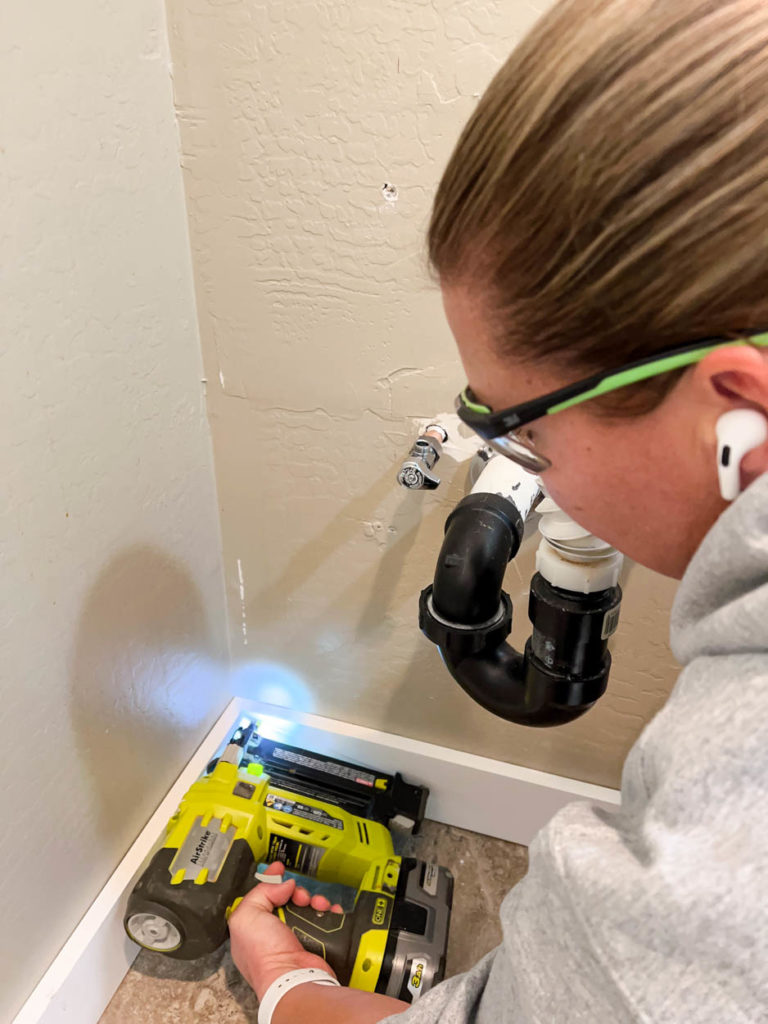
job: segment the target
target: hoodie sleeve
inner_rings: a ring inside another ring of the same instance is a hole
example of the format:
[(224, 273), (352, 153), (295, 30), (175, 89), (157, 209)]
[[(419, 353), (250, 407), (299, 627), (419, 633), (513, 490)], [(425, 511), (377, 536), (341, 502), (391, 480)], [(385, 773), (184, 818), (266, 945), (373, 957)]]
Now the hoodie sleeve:
[[(722, 659), (697, 659), (687, 668), (666, 708), (656, 718), (631, 753), (625, 769), (622, 808), (612, 810), (576, 802), (557, 814), (531, 845), (529, 874), (507, 895), (500, 909), (503, 943), (467, 973), (443, 982), (407, 1011), (388, 1019), (394, 1024), (635, 1024), (765, 1024), (768, 1001), (768, 903), (768, 666), (766, 656), (748, 655)], [(726, 693), (729, 679), (742, 704), (738, 711)]]
[(618, 1024), (645, 1019), (637, 1015), (610, 966), (624, 959), (623, 949), (604, 950), (601, 935), (602, 900), (615, 901), (618, 875), (627, 875), (627, 854), (615, 828), (603, 818), (603, 810), (578, 803), (563, 809), (532, 843), (529, 873), (506, 897), (500, 909), (504, 941), (470, 971), (442, 983), (403, 1013), (386, 1019), (392, 1024), (574, 1024), (583, 1021), (593, 1024)]
[(484, 995), (495, 960), (502, 947), (498, 947), (491, 951), (470, 970), (446, 980), (425, 994), (410, 1008), (402, 1013), (386, 1018), (386, 1023), (393, 1022), (397, 1024), (460, 1024), (477, 1020), (478, 1006)]

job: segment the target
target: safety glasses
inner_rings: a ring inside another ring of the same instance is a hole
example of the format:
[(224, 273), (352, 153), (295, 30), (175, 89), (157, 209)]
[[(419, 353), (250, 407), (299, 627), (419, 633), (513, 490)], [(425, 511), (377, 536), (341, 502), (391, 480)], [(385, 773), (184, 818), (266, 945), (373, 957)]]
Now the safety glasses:
[(468, 386), (456, 399), (456, 410), (460, 419), (470, 427), (493, 448), (530, 471), (538, 474), (549, 468), (551, 463), (518, 429), (537, 419), (553, 414), (650, 378), (694, 364), (716, 349), (744, 344), (768, 347), (768, 332), (737, 339), (707, 339), (668, 350), (662, 354), (632, 363), (613, 371), (596, 374), (532, 400), (496, 412), (478, 402)]

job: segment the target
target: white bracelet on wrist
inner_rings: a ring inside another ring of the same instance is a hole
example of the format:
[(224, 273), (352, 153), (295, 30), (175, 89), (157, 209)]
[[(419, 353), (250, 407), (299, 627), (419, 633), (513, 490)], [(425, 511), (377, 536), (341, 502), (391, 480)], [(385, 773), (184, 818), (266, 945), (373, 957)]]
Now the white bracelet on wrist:
[(340, 987), (340, 983), (325, 971), (319, 968), (305, 968), (290, 971), (276, 979), (269, 987), (260, 1001), (258, 1015), (258, 1024), (271, 1024), (271, 1018), (278, 1003), (283, 996), (293, 988), (304, 983), (314, 982), (318, 984), (335, 986)]

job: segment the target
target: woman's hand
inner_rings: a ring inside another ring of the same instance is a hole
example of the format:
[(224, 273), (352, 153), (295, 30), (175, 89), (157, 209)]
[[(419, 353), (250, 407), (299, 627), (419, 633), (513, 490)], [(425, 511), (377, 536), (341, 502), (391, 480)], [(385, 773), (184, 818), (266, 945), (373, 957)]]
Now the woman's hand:
[[(297, 886), (293, 878), (279, 884), (261, 883), (248, 893), (231, 916), (229, 922), (232, 956), (235, 964), (261, 1000), (270, 984), (286, 972), (297, 969), (311, 967), (323, 969), (334, 978), (334, 972), (321, 957), (305, 951), (292, 931), (273, 914), (274, 908), (285, 904), (291, 899), (298, 906), (311, 905), (314, 910), (343, 912), (338, 904), (331, 905), (328, 899), (321, 895), (310, 896), (307, 890)], [(277, 862), (269, 865), (265, 873), (272, 875), (283, 875), (284, 864)]]

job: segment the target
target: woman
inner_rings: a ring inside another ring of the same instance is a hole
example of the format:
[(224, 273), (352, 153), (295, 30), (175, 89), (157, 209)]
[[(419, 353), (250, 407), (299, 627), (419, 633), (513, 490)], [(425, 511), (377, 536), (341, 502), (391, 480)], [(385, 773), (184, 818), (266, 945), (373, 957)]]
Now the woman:
[[(503, 943), (466, 974), (447, 980), (407, 1010), (399, 1001), (328, 985), (298, 984), (276, 1004), (273, 1024), (361, 1024), (391, 1018), (403, 1024), (654, 1021), (717, 1024), (768, 1021), (768, 442), (768, 350), (761, 332), (768, 330), (768, 15), (766, 0), (563, 0), (537, 26), (497, 75), (465, 129), (438, 189), (429, 234), (430, 255), (484, 431), (493, 434), (493, 410), (506, 410), (588, 377), (683, 349), (679, 359), (653, 364), (654, 376), (524, 423), (506, 453), (536, 466), (550, 494), (577, 521), (645, 566), (683, 580), (672, 616), (672, 643), (684, 670), (664, 710), (648, 726), (626, 760), (620, 810), (611, 814), (577, 803), (560, 812), (532, 843), (529, 873), (502, 904)], [(289, 898), (293, 882), (256, 888), (231, 921), (233, 956), (260, 996), (284, 973), (319, 961), (303, 952), (269, 911)], [(734, 410), (750, 410), (751, 440), (724, 444), (717, 433)], [(718, 483), (718, 457), (730, 457), (739, 497), (727, 502)]]

